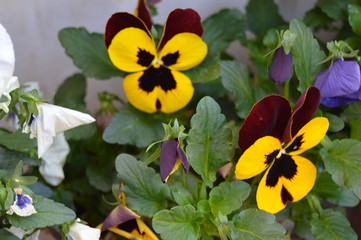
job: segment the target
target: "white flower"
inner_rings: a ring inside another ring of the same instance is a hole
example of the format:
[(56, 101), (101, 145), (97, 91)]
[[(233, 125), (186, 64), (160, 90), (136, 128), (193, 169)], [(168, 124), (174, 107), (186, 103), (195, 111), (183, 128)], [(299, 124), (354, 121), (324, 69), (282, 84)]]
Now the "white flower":
[(78, 219), (70, 226), (70, 230), (68, 234), (67, 239), (72, 240), (99, 240), (101, 232), (100, 229), (92, 228), (84, 224), (80, 223), (80, 219)]
[(39, 230), (35, 232), (33, 233), (33, 228), (32, 230), (28, 230), (26, 231), (20, 228), (17, 228), (13, 226), (9, 227), (11, 228), (5, 228), (5, 230), (6, 230), (14, 235), (20, 239), (23, 239), (24, 236), (30, 234), (32, 235), (28, 236), (25, 240), (39, 240), (39, 236), (40, 232)]
[(46, 103), (41, 103), (37, 105), (38, 112), (38, 116), (32, 115), (30, 120), (25, 126), (23, 130), (24, 133), (30, 133), (30, 137), (32, 138), (36, 137), (38, 145), (38, 157), (41, 158), (48, 148), (53, 144), (55, 136), (65, 131), (78, 126), (91, 123), (96, 120), (88, 114), (62, 107)]
[(10, 215), (12, 215), (14, 213), (19, 216), (25, 217), (37, 213), (37, 212), (33, 205), (31, 204), (33, 203), (32, 199), (29, 195), (22, 193), (22, 189), (20, 188), (16, 188), (14, 189), (15, 193), (15, 200), (13, 204), (14, 205), (11, 205), (9, 210), (6, 213)]
[(5, 28), (0, 23), (0, 108), (7, 113), (9, 111), (8, 106), (11, 100), (11, 97), (9, 93), (19, 87), (19, 83), (17, 77), (12, 76), (14, 71), (14, 65), (15, 61), (13, 45), (10, 37)]
[(54, 142), (43, 155), (42, 158), (43, 160), (41, 166), (39, 167), (39, 171), (45, 180), (51, 185), (56, 186), (64, 179), (64, 174), (63, 167), (65, 163), (67, 155), (69, 154), (70, 150), (69, 146), (67, 142), (63, 133), (60, 133), (54, 137)]

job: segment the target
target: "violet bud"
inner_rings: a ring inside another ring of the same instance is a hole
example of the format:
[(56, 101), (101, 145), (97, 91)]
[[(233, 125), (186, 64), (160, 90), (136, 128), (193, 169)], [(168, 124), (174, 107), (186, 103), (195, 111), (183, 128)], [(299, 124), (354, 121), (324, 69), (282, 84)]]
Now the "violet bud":
[(292, 63), (292, 56), (291, 52), (288, 54), (286, 54), (283, 47), (281, 45), (276, 51), (269, 69), (269, 75), (270, 79), (274, 81), (277, 84), (281, 84), (291, 78), (293, 72)]

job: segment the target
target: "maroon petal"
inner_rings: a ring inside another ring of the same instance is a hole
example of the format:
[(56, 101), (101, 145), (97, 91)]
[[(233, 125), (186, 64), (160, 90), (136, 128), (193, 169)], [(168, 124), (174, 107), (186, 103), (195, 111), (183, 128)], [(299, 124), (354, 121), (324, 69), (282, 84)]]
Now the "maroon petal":
[(291, 78), (293, 72), (292, 61), (292, 53), (286, 54), (283, 47), (282, 46), (276, 50), (275, 54), (269, 69), (269, 77), (277, 84), (281, 84)]
[(323, 98), (335, 97), (340, 96), (344, 96), (358, 91), (360, 84), (360, 67), (357, 61), (346, 61), (339, 59), (334, 61), (332, 65), (327, 69), (321, 72), (316, 78), (314, 86), (320, 90), (321, 96)]
[(189, 165), (188, 160), (185, 154), (178, 144), (177, 149), (178, 157), (179, 157), (181, 162), (186, 174), (188, 174), (189, 170)]
[(160, 172), (161, 178), (163, 182), (165, 181), (172, 171), (176, 163), (177, 157), (177, 150), (178, 142), (175, 140), (167, 140), (162, 143), (160, 157)]
[(241, 150), (243, 152), (249, 147), (258, 139), (265, 136), (272, 136), (277, 138), (281, 140), (284, 130), (291, 115), (291, 108), (287, 99), (279, 95), (269, 95), (256, 103), (252, 108), (239, 132), (239, 139), (238, 143)]
[(105, 36), (104, 34), (105, 40), (105, 44), (107, 49), (115, 35), (120, 31), (126, 28), (132, 27), (141, 29), (148, 33), (149, 36), (152, 37), (151, 36), (145, 24), (137, 17), (131, 14), (124, 12), (120, 12), (112, 15), (110, 19), (108, 21), (106, 25)]
[(164, 27), (163, 34), (159, 45), (158, 50), (161, 50), (167, 41), (168, 41), (174, 36), (179, 33), (187, 32), (196, 34), (200, 36), (203, 34), (203, 29), (201, 23), (201, 19), (198, 13), (192, 9), (176, 9), (170, 13)]
[(298, 100), (289, 120), (286, 127), (283, 135), (282, 142), (289, 142), (305, 124), (309, 122), (318, 109), (320, 101), (320, 91), (315, 87), (311, 87), (304, 91)]
[(149, 30), (151, 30), (153, 23), (152, 25), (151, 15), (148, 7), (146, 3), (146, 0), (138, 0), (137, 15), (145, 24)]
[(126, 222), (133, 219), (139, 218), (141, 217), (125, 206), (124, 205), (120, 205), (113, 209), (112, 211), (107, 217), (104, 221), (102, 226), (101, 231), (104, 231), (114, 226), (116, 226)]

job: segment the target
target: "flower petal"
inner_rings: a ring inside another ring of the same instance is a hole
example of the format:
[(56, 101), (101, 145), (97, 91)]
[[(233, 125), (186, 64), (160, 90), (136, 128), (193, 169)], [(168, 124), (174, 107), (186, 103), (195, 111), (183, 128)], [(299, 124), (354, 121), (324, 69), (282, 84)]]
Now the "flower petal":
[(271, 64), (269, 70), (269, 75), (270, 79), (274, 81), (277, 84), (281, 84), (291, 78), (293, 72), (292, 61), (292, 56), (291, 52), (288, 54), (286, 54), (283, 47), (281, 45), (281, 47), (277, 49), (274, 56)]
[(137, 28), (129, 27), (131, 28), (126, 28), (118, 32), (113, 38), (108, 48), (108, 53), (111, 60), (114, 65), (118, 68), (123, 71), (130, 72), (135, 72), (144, 70), (148, 68), (152, 63), (156, 55), (156, 50), (155, 45), (152, 38), (148, 34), (147, 32), (141, 29)]
[(123, 205), (120, 205), (115, 208), (112, 211), (107, 217), (104, 221), (101, 228), (101, 231), (104, 231), (114, 226), (119, 225), (133, 219), (140, 218), (140, 216), (138, 215), (130, 209)]
[(82, 240), (99, 240), (101, 232), (100, 229), (90, 227), (77, 221), (70, 226), (70, 227), (68, 235), (69, 237), (70, 235), (71, 239)]
[(302, 153), (307, 150), (312, 148), (318, 144), (322, 139), (325, 135), (327, 131), (329, 126), (329, 122), (327, 118), (323, 117), (317, 117), (308, 122), (305, 126), (302, 127), (289, 144), (285, 148), (286, 153), (292, 155), (297, 155)]
[(255, 104), (252, 108), (246, 119), (239, 132), (239, 138), (238, 143), (240, 148), (242, 152), (248, 148), (258, 139), (265, 136), (272, 136), (279, 139), (282, 139), (282, 136), (287, 123), (291, 115), (291, 108), (287, 99), (281, 96), (277, 95), (271, 95), (262, 99)]
[(300, 156), (292, 156), (292, 158), (295, 162), (297, 166), (297, 170), (295, 175), (290, 179), (284, 178), (286, 177), (281, 177), (282, 184), (287, 190), (293, 198), (292, 203), (300, 200), (304, 197), (310, 192), (314, 185), (316, 178), (317, 170), (313, 163), (307, 159)]
[(196, 34), (192, 33), (184, 32), (186, 33), (180, 33), (176, 35), (167, 42), (164, 46), (159, 55), (159, 57), (162, 61), (164, 65), (169, 67), (172, 69), (181, 71), (189, 69), (197, 65), (203, 61), (207, 54), (207, 46), (205, 42)]
[(142, 30), (147, 33), (150, 38), (151, 38), (151, 34), (150, 34), (148, 29), (142, 20), (135, 16), (126, 12), (120, 12), (113, 14), (108, 21), (106, 25), (105, 34), (105, 44), (107, 48), (108, 48), (112, 41), (115, 36), (118, 33), (122, 30), (128, 28), (136, 28)]
[(263, 171), (270, 165), (281, 149), (281, 144), (278, 139), (271, 136), (266, 136), (259, 139), (244, 152), (240, 158), (236, 165), (235, 172), (236, 178), (241, 179), (241, 180), (250, 178), (255, 176), (259, 174)]
[(55, 135), (53, 144), (46, 150), (42, 157), (43, 161), (39, 169), (40, 174), (42, 175), (46, 182), (56, 187), (64, 178), (64, 174), (63, 167), (65, 163), (67, 156), (70, 152), (70, 148), (67, 142), (63, 133)]
[(334, 97), (339, 96), (347, 95), (355, 92), (359, 90), (360, 84), (360, 67), (357, 61), (344, 61), (340, 59), (334, 61), (332, 65), (327, 69), (321, 72), (317, 77), (314, 86), (319, 88), (322, 98)]
[(159, 110), (165, 113), (172, 113), (177, 111), (185, 107), (189, 103), (193, 96), (194, 92), (194, 88), (190, 79), (186, 75), (182, 73), (177, 71), (171, 70), (171, 73), (175, 80), (176, 84), (175, 88), (170, 90), (166, 91), (159, 87), (158, 90)]
[(33, 203), (32, 199), (29, 195), (22, 193), (22, 192), (21, 188), (20, 190), (15, 190), (15, 199), (14, 203), (10, 206), (10, 208), (6, 213), (10, 215), (11, 215), (14, 213), (19, 216), (24, 217), (29, 216), (33, 214), (38, 213), (32, 204)]
[(291, 141), (292, 137), (307, 123), (308, 123), (313, 116), (316, 112), (319, 106), (320, 100), (320, 94), (319, 90), (315, 87), (311, 87), (304, 91), (298, 100), (288, 122), (283, 135), (282, 142), (287, 142)]
[(283, 201), (282, 198), (282, 191), (284, 192), (285, 191), (281, 181), (279, 180), (276, 184), (275, 186), (267, 186), (266, 183), (266, 179), (268, 175), (270, 169), (268, 169), (264, 176), (262, 178), (260, 183), (259, 183), (256, 195), (256, 199), (259, 210), (260, 209), (268, 212), (274, 214), (284, 209), (286, 205)]
[(4, 25), (0, 24), (0, 73), (0, 77), (9, 77), (13, 75), (14, 69), (15, 58), (13, 45), (10, 37), (6, 30), (3, 26)]
[(163, 142), (162, 143), (160, 155), (160, 170), (161, 178), (164, 183), (172, 172), (176, 164), (177, 160), (177, 150), (178, 142), (175, 140), (167, 140)]
[(169, 15), (165, 25), (158, 49), (161, 50), (168, 41), (176, 35), (184, 32), (193, 33), (201, 37), (203, 30), (200, 17), (198, 13), (192, 9), (174, 9)]
[(180, 160), (184, 169), (186, 174), (188, 174), (189, 170), (189, 165), (188, 160), (185, 154), (178, 144), (177, 149), (177, 153)]
[(10, 93), (14, 90), (20, 87), (17, 77), (9, 76), (11, 77), (0, 76), (0, 109), (7, 113), (9, 111), (8, 107), (11, 101), (11, 98)]
[(37, 104), (38, 114), (37, 118), (33, 121), (30, 127), (31, 134), (37, 138), (38, 146), (38, 157), (41, 158), (45, 152), (53, 143), (53, 138), (58, 134), (70, 129), (85, 124), (94, 123), (95, 119), (89, 115), (81, 112), (66, 108), (50, 104), (45, 103)]
[(159, 110), (166, 113), (174, 112), (186, 106), (193, 96), (194, 89), (191, 80), (185, 75), (179, 72), (170, 70), (161, 66), (162, 67), (156, 68), (152, 67), (143, 72), (134, 73), (125, 77), (123, 81), (123, 87), (128, 100), (133, 106), (142, 111), (149, 113), (153, 113)]
[(138, 0), (138, 7), (137, 7), (135, 15), (141, 19), (145, 24), (149, 30), (151, 29), (153, 24), (152, 25), (151, 15), (149, 10), (148, 5), (147, 5), (145, 0)]

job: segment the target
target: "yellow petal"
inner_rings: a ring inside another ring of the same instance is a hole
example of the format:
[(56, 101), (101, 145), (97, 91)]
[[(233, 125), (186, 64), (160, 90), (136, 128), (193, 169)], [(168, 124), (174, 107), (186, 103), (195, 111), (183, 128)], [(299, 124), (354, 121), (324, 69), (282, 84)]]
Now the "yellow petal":
[(164, 91), (161, 87), (157, 87), (158, 91), (157, 96), (158, 94), (158, 99), (160, 104), (160, 108), (159, 110), (165, 113), (170, 113), (175, 112), (185, 107), (189, 103), (193, 96), (194, 92), (194, 88), (190, 79), (186, 75), (182, 73), (177, 71), (171, 70), (171, 73), (175, 80), (176, 84), (175, 88), (167, 91)]
[(118, 68), (123, 71), (130, 72), (135, 72), (145, 70), (151, 64), (154, 59), (156, 55), (156, 50), (155, 45), (153, 39), (149, 36), (147, 32), (138, 28), (130, 27), (122, 30), (117, 33), (112, 40), (108, 48), (108, 53), (111, 60), (114, 65)]
[(329, 122), (327, 118), (322, 117), (318, 117), (313, 119), (303, 126), (292, 140), (285, 149), (289, 155), (298, 155), (307, 150), (317, 145), (322, 139), (325, 135), (327, 131), (329, 126)]
[(157, 88), (150, 92), (149, 93), (139, 87), (139, 83), (138, 81), (143, 74), (145, 72), (139, 72), (131, 74), (130, 74), (125, 77), (123, 81), (123, 87), (127, 98), (130, 104), (134, 106), (136, 108), (142, 111), (149, 113), (153, 113), (157, 111), (156, 105), (158, 88), (157, 90)]
[(180, 71), (187, 70), (197, 65), (203, 61), (207, 54), (207, 46), (205, 42), (203, 42), (202, 38), (197, 35), (193, 33), (184, 32), (177, 34), (167, 42), (161, 51), (159, 55), (159, 59), (163, 62), (164, 65), (172, 69)]
[(286, 177), (281, 177), (283, 185), (288, 191), (291, 195), (293, 199), (292, 202), (299, 201), (308, 194), (313, 187), (316, 180), (317, 170), (313, 163), (307, 159), (300, 156), (292, 156), (292, 158), (295, 162), (297, 166), (297, 171), (295, 175), (290, 179), (284, 178)]
[(281, 181), (279, 180), (275, 186), (267, 186), (266, 183), (266, 179), (269, 172), (269, 168), (266, 173), (262, 178), (257, 190), (256, 197), (257, 204), (259, 209), (266, 211), (270, 213), (274, 214), (284, 209), (286, 205), (287, 204), (283, 203), (281, 194), (283, 186)]
[(246, 150), (240, 158), (236, 166), (235, 174), (238, 179), (247, 179), (255, 176), (259, 174), (267, 168), (271, 164), (273, 159), (281, 149), (281, 144), (278, 139), (271, 136), (266, 136), (259, 139), (252, 145)]

